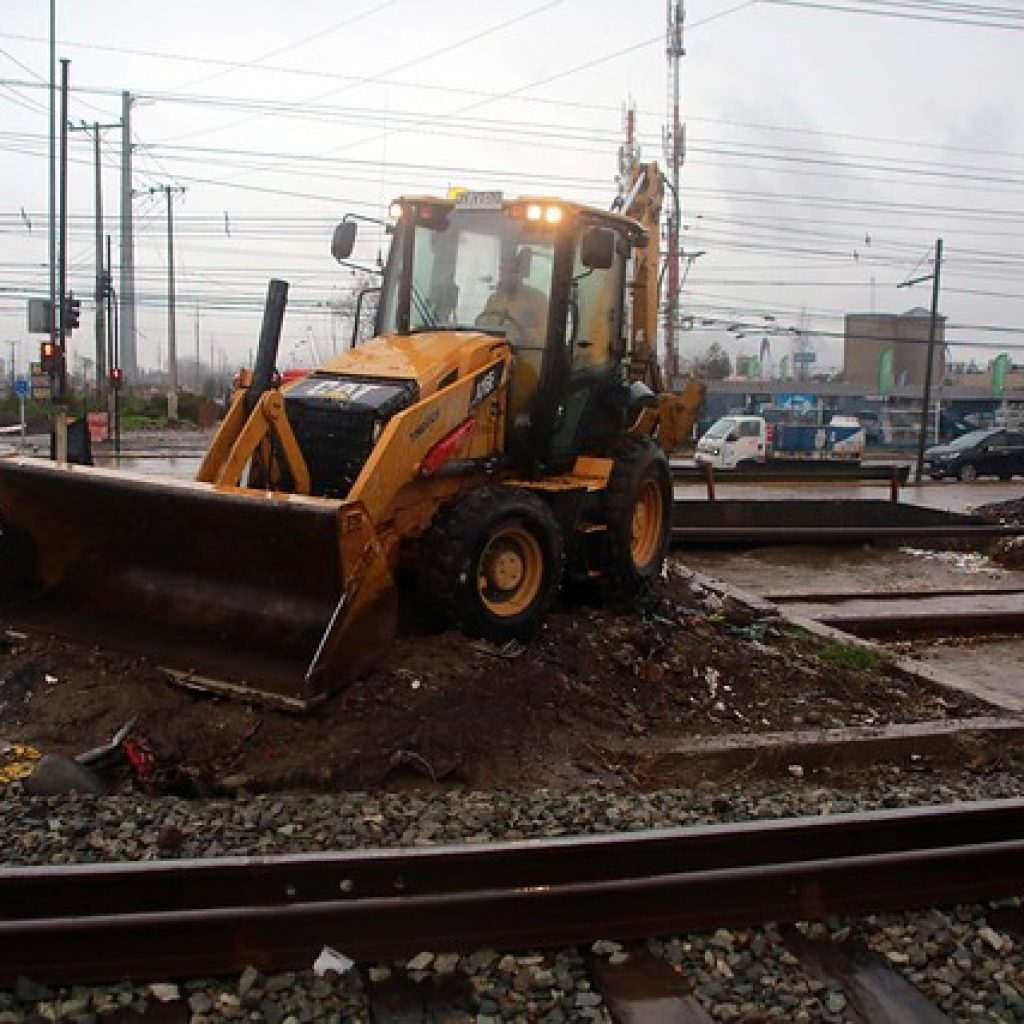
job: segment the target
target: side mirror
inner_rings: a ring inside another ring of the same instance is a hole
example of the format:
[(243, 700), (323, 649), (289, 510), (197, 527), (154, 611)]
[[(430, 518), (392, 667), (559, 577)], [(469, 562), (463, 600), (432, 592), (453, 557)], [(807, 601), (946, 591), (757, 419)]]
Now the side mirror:
[(733, 431), (728, 434), (726, 438), (726, 442), (733, 443), (739, 441), (739, 433)]
[(581, 238), (580, 253), (582, 264), (589, 269), (596, 270), (607, 270), (613, 265), (615, 252), (616, 234), (613, 230), (601, 227), (590, 227)]
[(348, 259), (353, 252), (356, 238), (357, 226), (356, 221), (342, 221), (335, 229), (332, 237), (331, 252), (335, 259), (340, 262)]

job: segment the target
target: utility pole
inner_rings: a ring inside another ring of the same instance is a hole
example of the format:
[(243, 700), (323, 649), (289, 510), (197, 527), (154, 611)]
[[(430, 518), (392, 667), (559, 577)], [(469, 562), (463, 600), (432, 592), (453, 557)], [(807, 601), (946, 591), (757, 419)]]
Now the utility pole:
[(936, 240), (933, 272), (901, 283), (896, 287), (906, 287), (928, 280), (932, 280), (932, 293), (926, 366), (923, 390), (923, 404), (919, 432), (916, 468), (916, 481), (922, 483), (924, 454), (928, 424), (928, 416), (931, 393), (935, 343), (937, 331), (938, 311), (943, 241), (940, 237)]
[(685, 51), (683, 44), (683, 25), (685, 18), (684, 0), (667, 0), (666, 52), (669, 66), (669, 110), (670, 124), (665, 134), (665, 150), (670, 173), (669, 180), (672, 193), (672, 203), (669, 209), (667, 248), (667, 285), (665, 309), (665, 365), (668, 390), (672, 390), (679, 371), (679, 363), (676, 337), (679, 308), (679, 274), (681, 218), (680, 185), (680, 170), (684, 157), (684, 140), (679, 111), (680, 63)]
[(167, 416), (169, 421), (177, 421), (178, 413), (176, 337), (175, 292), (173, 235), (173, 206), (172, 197), (175, 192), (184, 193), (184, 187), (164, 185), (149, 189), (149, 193), (163, 192), (166, 198), (167, 222), (167, 243), (168, 297), (167, 301), (168, 315), (167, 331), (168, 361)]
[(121, 233), (119, 323), (121, 367), (128, 382), (134, 382), (138, 376), (136, 337), (134, 253), (132, 191), (131, 95), (126, 90), (122, 95), (122, 112), (121, 207)]
[(56, 305), (56, 94), (56, 46), (55, 42), (56, 20), (55, 0), (50, 0), (49, 79), (49, 150), (48, 154), (49, 228), (49, 294), (50, 312), (49, 335), (50, 341), (55, 347), (56, 341), (57, 310)]
[(67, 122), (69, 59), (61, 59), (60, 149), (59, 216), (59, 240), (58, 288), (59, 316), (55, 400), (60, 403), (64, 403), (66, 396), (67, 342), (69, 333), (67, 312), (67, 160), (68, 126)]
[(115, 291), (113, 286), (111, 237), (106, 235), (106, 267), (104, 300), (106, 304), (107, 342), (107, 363), (110, 368), (110, 387), (108, 393), (108, 403), (110, 430), (114, 440), (114, 450), (116, 455), (120, 455), (120, 427), (119, 392), (122, 381), (122, 372), (119, 361), (117, 312)]
[(200, 313), (199, 304), (197, 303), (195, 308), (194, 327), (195, 361), (195, 392), (198, 397), (201, 393), (200, 348)]
[(104, 233), (101, 164), (101, 130), (120, 127), (120, 123), (106, 124), (80, 122), (69, 127), (70, 131), (92, 132), (94, 146), (95, 222), (95, 277), (94, 296), (96, 305), (95, 326), (95, 360), (97, 389), (101, 394), (105, 392), (107, 385), (106, 328), (106, 285), (104, 265)]

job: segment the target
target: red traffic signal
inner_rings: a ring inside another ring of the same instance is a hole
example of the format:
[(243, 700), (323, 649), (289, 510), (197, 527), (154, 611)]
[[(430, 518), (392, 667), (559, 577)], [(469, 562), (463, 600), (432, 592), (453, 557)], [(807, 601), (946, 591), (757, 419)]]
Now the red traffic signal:
[(52, 341), (42, 341), (40, 347), (40, 361), (43, 371), (51, 374), (56, 370), (57, 364), (57, 353), (58, 349), (56, 343)]
[(116, 388), (118, 388), (122, 385), (123, 373), (122, 368), (115, 366), (110, 369), (109, 377), (111, 385)]

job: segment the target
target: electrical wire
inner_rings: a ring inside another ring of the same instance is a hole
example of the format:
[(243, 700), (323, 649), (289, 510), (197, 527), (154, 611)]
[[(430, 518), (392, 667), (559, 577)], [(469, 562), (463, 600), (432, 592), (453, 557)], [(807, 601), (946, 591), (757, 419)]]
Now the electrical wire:
[[(842, 3), (831, 0), (760, 0), (767, 5), (820, 10), (835, 13), (867, 14), (915, 21), (1019, 31), (1024, 28), (1024, 12), (1010, 8), (977, 7), (969, 4), (948, 4), (938, 0), (930, 0), (926, 3), (898, 2), (886, 2), (882, 0), (852, 0)], [(972, 14), (976, 12), (978, 17), (953, 17), (954, 14)]]

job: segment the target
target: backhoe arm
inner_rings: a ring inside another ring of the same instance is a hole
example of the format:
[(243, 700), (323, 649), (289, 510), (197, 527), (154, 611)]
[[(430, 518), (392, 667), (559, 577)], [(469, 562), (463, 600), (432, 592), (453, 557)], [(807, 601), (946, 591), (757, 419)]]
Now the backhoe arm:
[[(273, 468), (284, 469), (291, 481), (290, 492), (310, 495), (311, 484), (309, 471), (287, 417), (282, 394), (276, 389), (264, 391), (259, 397), (251, 413), (246, 415), (247, 388), (239, 388), (236, 392), (229, 411), (197, 474), (197, 481), (232, 487), (242, 487), (242, 476), (260, 445), (266, 449), (267, 457), (264, 469), (267, 479), (260, 482), (269, 487), (275, 483), (272, 473)], [(272, 462), (279, 462), (281, 466), (275, 467)]]

